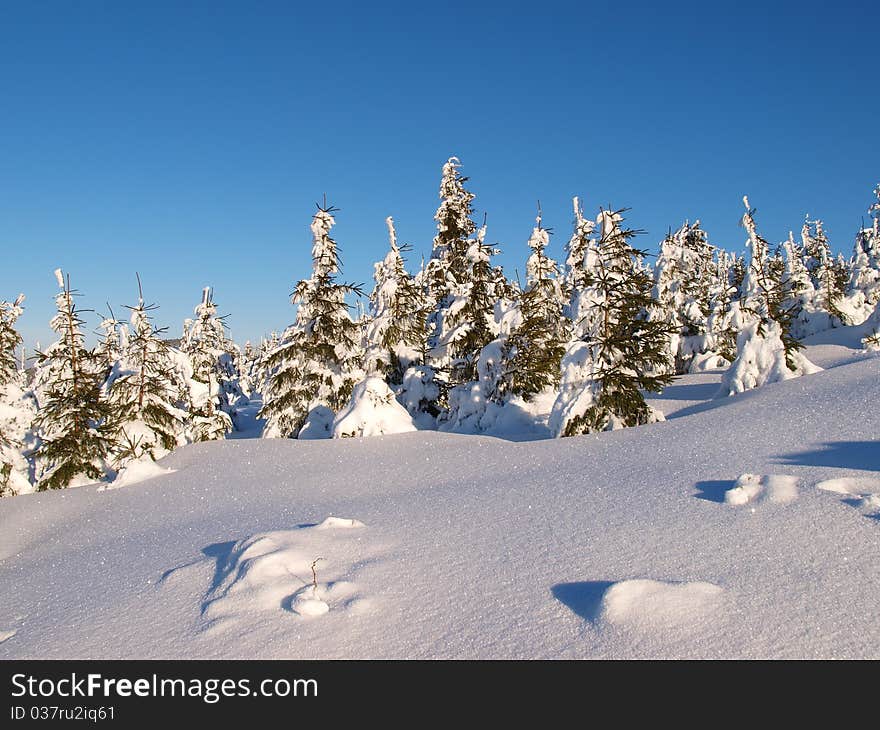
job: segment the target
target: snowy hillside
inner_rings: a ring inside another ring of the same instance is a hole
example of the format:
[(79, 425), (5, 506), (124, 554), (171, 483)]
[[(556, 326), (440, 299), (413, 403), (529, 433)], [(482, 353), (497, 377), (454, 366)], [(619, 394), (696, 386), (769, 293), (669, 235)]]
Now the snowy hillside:
[(287, 658), (880, 657), (880, 625), (875, 619), (880, 595), (880, 412), (880, 357), (850, 350), (847, 343), (824, 341), (807, 346), (806, 355), (826, 370), (718, 400), (721, 370), (683, 376), (649, 403), (666, 413), (667, 422), (563, 439), (520, 442), (426, 431), (344, 440), (239, 439), (192, 444), (179, 449), (159, 462), (168, 472), (112, 490), (92, 486), (0, 500), (0, 658)]

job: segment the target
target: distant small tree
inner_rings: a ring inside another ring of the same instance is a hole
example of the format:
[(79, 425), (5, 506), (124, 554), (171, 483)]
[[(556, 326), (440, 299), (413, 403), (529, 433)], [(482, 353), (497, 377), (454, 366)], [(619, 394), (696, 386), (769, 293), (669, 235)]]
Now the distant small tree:
[(226, 337), (224, 317), (219, 317), (210, 288), (203, 288), (201, 301), (194, 310), (194, 318), (185, 320), (181, 349), (188, 357), (192, 368), (192, 381), (189, 385), (190, 430), (193, 440), (199, 441), (222, 439), (234, 427), (228, 412), (232, 410), (230, 404), (238, 395), (238, 374), (234, 365), (233, 346)]

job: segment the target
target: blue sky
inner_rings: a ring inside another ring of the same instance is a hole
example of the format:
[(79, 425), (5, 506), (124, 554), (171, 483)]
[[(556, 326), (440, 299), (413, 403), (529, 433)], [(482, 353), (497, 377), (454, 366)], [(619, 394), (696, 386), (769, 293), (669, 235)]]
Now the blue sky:
[(294, 314), (287, 295), (309, 270), (311, 213), (324, 192), (339, 211), (335, 233), (344, 253), (344, 279), (371, 284), (372, 265), (386, 251), (385, 215), (394, 215), (400, 238), (427, 255), (433, 234), (440, 166), (449, 155), (459, 155), (507, 271), (521, 268), (538, 198), (555, 233), (551, 250), (559, 257), (571, 226), (571, 195), (581, 195), (588, 213), (602, 206), (630, 207), (629, 224), (647, 231), (640, 244), (652, 250), (668, 228), (699, 217), (716, 245), (742, 249), (741, 196), (748, 192), (762, 233), (774, 243), (800, 227), (805, 212), (824, 219), (836, 249), (847, 252), (880, 177), (880, 93), (876, 68), (877, 3), (765, 3), (557, 3), (443, 3), (3, 2), (0, 21), (0, 299), (26, 293), (28, 308), (20, 323), (28, 345), (49, 342), (55, 267), (67, 270), (85, 308), (120, 310), (136, 296), (135, 270), (141, 273), (147, 299), (160, 303), (157, 319), (175, 335), (208, 284), (240, 343), (285, 326)]

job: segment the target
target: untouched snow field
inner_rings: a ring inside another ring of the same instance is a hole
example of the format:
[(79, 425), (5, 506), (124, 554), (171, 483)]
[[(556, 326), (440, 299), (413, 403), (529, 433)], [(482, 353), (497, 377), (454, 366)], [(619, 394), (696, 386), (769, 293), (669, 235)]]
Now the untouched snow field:
[(662, 424), (574, 438), (523, 442), (424, 431), (361, 439), (310, 441), (241, 439), (187, 446), (167, 457), (148, 480), (100, 491), (98, 485), (0, 500), (0, 658), (563, 658), (662, 657), (791, 658), (880, 656), (880, 357), (854, 353), (851, 342), (815, 341), (806, 354), (826, 371), (717, 400), (720, 371), (685, 376), (652, 401), (669, 419)]

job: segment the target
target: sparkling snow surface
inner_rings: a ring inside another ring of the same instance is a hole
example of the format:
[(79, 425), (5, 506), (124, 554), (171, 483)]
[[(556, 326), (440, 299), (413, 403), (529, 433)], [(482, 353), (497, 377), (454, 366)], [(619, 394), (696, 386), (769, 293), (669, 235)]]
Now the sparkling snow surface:
[[(105, 492), (95, 486), (2, 499), (0, 508), (0, 658), (251, 657), (295, 658), (880, 657), (880, 370), (880, 358), (857, 355), (843, 343), (825, 341), (806, 353), (826, 371), (718, 399), (719, 371), (683, 377), (650, 402), (668, 416), (665, 423), (582, 437), (524, 442), (425, 431), (372, 438), (312, 441), (241, 439), (186, 446), (160, 462), (174, 472)], [(740, 487), (756, 488), (754, 497), (734, 505), (725, 495)]]

